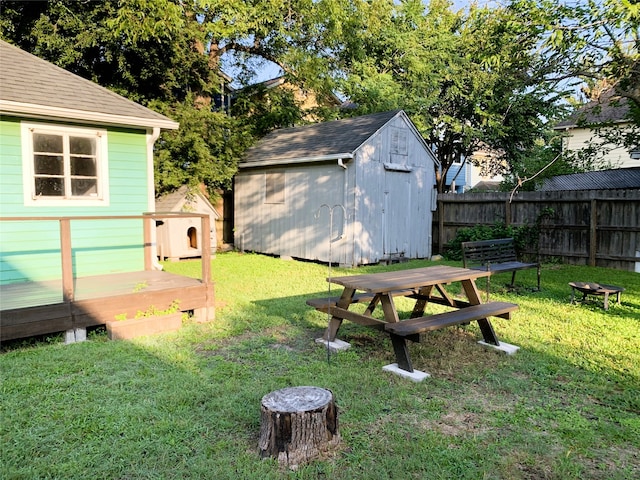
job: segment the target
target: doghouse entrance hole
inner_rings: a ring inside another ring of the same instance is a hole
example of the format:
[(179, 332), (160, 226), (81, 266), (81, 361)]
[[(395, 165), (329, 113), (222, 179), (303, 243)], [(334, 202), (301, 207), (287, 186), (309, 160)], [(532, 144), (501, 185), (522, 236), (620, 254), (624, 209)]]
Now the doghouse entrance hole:
[(187, 235), (190, 249), (191, 248), (196, 249), (198, 248), (197, 241), (197, 231), (195, 227), (190, 227), (187, 232)]

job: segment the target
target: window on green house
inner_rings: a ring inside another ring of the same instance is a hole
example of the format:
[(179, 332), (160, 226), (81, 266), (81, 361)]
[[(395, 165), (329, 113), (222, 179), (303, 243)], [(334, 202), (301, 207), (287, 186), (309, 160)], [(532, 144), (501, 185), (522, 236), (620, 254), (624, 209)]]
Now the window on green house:
[(25, 203), (54, 203), (60, 205), (59, 201), (93, 204), (97, 202), (103, 202), (107, 199), (106, 150), (106, 131), (48, 125), (23, 124), (23, 143), (25, 180)]

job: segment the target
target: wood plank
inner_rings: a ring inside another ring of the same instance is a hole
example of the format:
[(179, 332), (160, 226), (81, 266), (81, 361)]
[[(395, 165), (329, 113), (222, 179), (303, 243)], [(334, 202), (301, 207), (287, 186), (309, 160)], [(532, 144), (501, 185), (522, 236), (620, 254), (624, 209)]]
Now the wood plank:
[(40, 321), (20, 324), (18, 325), (4, 325), (3, 323), (0, 333), (0, 340), (4, 341), (12, 339), (21, 338), (38, 335), (42, 335), (51, 333), (60, 332), (73, 328), (73, 322), (71, 317), (64, 317), (60, 318), (49, 318), (45, 321)]
[(319, 310), (332, 315), (338, 318), (351, 321), (360, 325), (383, 329), (386, 322), (372, 317), (338, 307), (332, 307), (330, 308), (321, 308)]
[[(72, 316), (70, 304), (60, 303), (55, 304), (0, 311), (0, 330), (7, 328), (14, 325), (20, 326), (30, 323), (44, 322), (50, 319), (63, 318), (67, 318), (71, 319)], [(4, 334), (4, 332), (0, 331), (0, 334)]]
[[(322, 308), (325, 309), (331, 306), (336, 306), (340, 297), (334, 296), (328, 297), (314, 298), (306, 300), (306, 304), (318, 309)], [(369, 293), (356, 293), (352, 298), (351, 303), (364, 303), (372, 301), (375, 297), (375, 294)], [(390, 292), (394, 296), (411, 296), (415, 294), (415, 290), (404, 290), (400, 291)]]
[(180, 300), (179, 307), (181, 311), (207, 309), (207, 318), (214, 319), (214, 283), (204, 284), (200, 280), (160, 271), (144, 271), (76, 278), (75, 302), (63, 303), (61, 281), (41, 282), (28, 282), (0, 286), (0, 296), (2, 300), (0, 315), (0, 341), (40, 334), (52, 333), (75, 327), (82, 327), (103, 324), (121, 312), (133, 317), (139, 309), (143, 311), (153, 305), (158, 309), (165, 309), (175, 300)]
[(506, 302), (490, 302), (444, 313), (436, 314), (403, 321), (396, 323), (386, 323), (385, 330), (396, 335), (403, 336), (413, 335), (446, 327), (478, 320), (486, 318), (490, 316), (502, 316), (507, 315), (518, 309), (518, 305)]

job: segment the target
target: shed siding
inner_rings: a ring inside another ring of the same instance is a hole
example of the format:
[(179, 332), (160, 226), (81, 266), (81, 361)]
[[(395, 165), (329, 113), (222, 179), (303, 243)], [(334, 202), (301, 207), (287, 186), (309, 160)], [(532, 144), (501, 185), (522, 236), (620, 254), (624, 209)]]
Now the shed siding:
[[(432, 193), (435, 180), (433, 161), (420, 140), (402, 117), (396, 117), (387, 127), (373, 136), (358, 150), (357, 161), (357, 194), (356, 221), (353, 227), (358, 231), (356, 247), (356, 258), (358, 264), (375, 263), (390, 255), (401, 253), (410, 258), (428, 258), (431, 254), (431, 243)], [(405, 131), (407, 143), (406, 155), (398, 155), (392, 151), (392, 130), (389, 126)], [(408, 172), (385, 169), (385, 163), (390, 163), (400, 167), (407, 167)], [(396, 191), (401, 185), (405, 187), (404, 193)], [(385, 204), (385, 191), (387, 199)]]
[[(324, 261), (329, 261), (329, 208), (320, 208), (324, 204), (331, 206), (341, 204), (344, 191), (344, 170), (334, 163), (306, 167), (300, 166), (287, 168), (285, 172), (285, 199), (283, 204), (265, 204), (266, 186), (266, 174), (283, 170), (278, 168), (249, 172), (242, 172), (236, 176), (236, 190), (243, 193), (236, 197), (235, 213), (236, 243), (239, 248), (263, 253)], [(334, 211), (334, 240), (331, 245), (332, 261), (342, 263), (346, 262), (346, 236), (341, 239), (336, 238), (342, 234), (342, 210), (337, 207)]]
[[(106, 207), (71, 206), (67, 207), (35, 206), (25, 206), (23, 200), (22, 164), (20, 120), (15, 118), (2, 118), (0, 126), (0, 147), (2, 158), (0, 169), (0, 204), (2, 217), (36, 216), (138, 215), (148, 210), (148, 194), (146, 140), (146, 132), (137, 130), (108, 129), (108, 149), (110, 204)], [(79, 220), (71, 223), (74, 270), (75, 276), (80, 276), (139, 270), (144, 268), (143, 249), (143, 227), (141, 221), (121, 220)], [(61, 274), (59, 224), (55, 221), (25, 222), (1, 222), (0, 251), (2, 255), (0, 270), (0, 282), (4, 284), (19, 281), (39, 281), (59, 278)]]
[[(245, 250), (353, 266), (378, 262), (391, 254), (401, 253), (410, 258), (423, 258), (431, 256), (431, 231), (434, 173), (433, 158), (404, 115), (394, 118), (359, 147), (350, 161), (344, 160), (345, 170), (334, 161), (320, 164), (285, 164), (271, 168), (243, 169), (235, 178), (235, 246)], [(265, 204), (265, 180), (267, 172), (285, 172), (285, 201), (281, 204)], [(385, 190), (390, 201), (385, 212)], [(347, 217), (343, 223), (343, 207)], [(333, 227), (329, 221), (333, 212)], [(385, 252), (385, 240), (389, 247)]]

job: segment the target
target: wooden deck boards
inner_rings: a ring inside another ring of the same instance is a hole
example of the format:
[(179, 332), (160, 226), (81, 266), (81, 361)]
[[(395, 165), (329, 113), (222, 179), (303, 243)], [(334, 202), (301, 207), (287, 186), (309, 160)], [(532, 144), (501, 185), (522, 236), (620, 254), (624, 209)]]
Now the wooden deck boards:
[(205, 284), (198, 279), (191, 278), (160, 271), (139, 271), (78, 278), (74, 280), (75, 288), (75, 299), (71, 302), (63, 302), (62, 281), (40, 282), (27, 282), (0, 286), (0, 339), (4, 340), (59, 331), (64, 329), (102, 324), (123, 312), (132, 317), (138, 310), (147, 310), (151, 305), (159, 309), (165, 309), (175, 300), (179, 300), (179, 307), (182, 311), (202, 309), (207, 319), (213, 319), (214, 297), (213, 284)]

